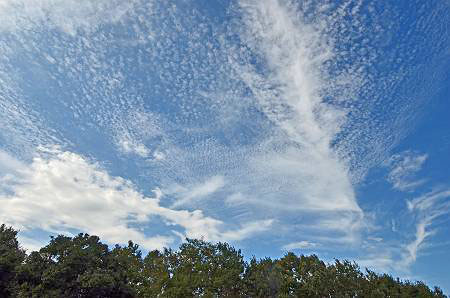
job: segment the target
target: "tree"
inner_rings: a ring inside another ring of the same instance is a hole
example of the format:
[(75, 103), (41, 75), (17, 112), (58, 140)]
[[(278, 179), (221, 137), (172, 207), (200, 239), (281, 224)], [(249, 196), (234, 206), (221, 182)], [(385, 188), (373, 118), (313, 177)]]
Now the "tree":
[(52, 237), (49, 244), (27, 256), (17, 241), (17, 231), (4, 225), (0, 225), (0, 297), (124, 297), (267, 297), (271, 298), (302, 297), (404, 297), (445, 298), (444, 292), (437, 287), (432, 290), (422, 282), (401, 281), (387, 274), (378, 274), (369, 270), (363, 273), (356, 263), (345, 260), (329, 264), (322, 261), (315, 255), (307, 256), (288, 253), (279, 259), (265, 258), (258, 260), (254, 257), (246, 264), (240, 251), (226, 243), (211, 243), (200, 240), (189, 239), (176, 250), (168, 249), (150, 251), (144, 259), (138, 245), (130, 241), (127, 246), (115, 245), (112, 250), (96, 236), (81, 234), (73, 238), (61, 235)]
[(16, 277), (17, 271), (19, 267), (23, 261), (25, 257), (25, 251), (21, 248), (17, 239), (17, 235), (18, 231), (15, 230), (11, 227), (7, 227), (4, 223), (0, 227), (0, 297), (9, 297), (16, 286)]
[(20, 286), (18, 291), (20, 296), (27, 297), (32, 296), (71, 297), (133, 297), (133, 287), (128, 282), (128, 271), (131, 267), (131, 263), (127, 263), (124, 251), (134, 252), (135, 246), (124, 249), (116, 248), (114, 253), (110, 253), (107, 245), (100, 242), (98, 237), (85, 234), (80, 234), (73, 238), (61, 235), (51, 238), (50, 243), (38, 252), (33, 252), (27, 259), (20, 272), (19, 278)]
[(131, 241), (129, 241), (128, 246), (122, 247), (117, 244), (108, 256), (108, 271), (114, 278), (116, 289), (123, 293), (123, 296), (135, 297), (138, 293), (138, 287), (143, 284), (143, 274), (142, 276), (143, 268), (142, 254), (139, 248), (139, 246)]
[(165, 290), (166, 294), (171, 297), (196, 297), (200, 296), (211, 297), (238, 297), (242, 286), (241, 274), (243, 274), (245, 265), (240, 251), (235, 249), (228, 244), (224, 243), (213, 244), (200, 240), (187, 239), (187, 242), (182, 244), (178, 252), (166, 251), (166, 256), (171, 277)]
[(50, 268), (51, 264), (51, 260), (44, 258), (39, 252), (34, 251), (30, 255), (26, 257), (25, 261), (18, 270), (17, 277), (17, 286), (15, 290), (15, 295), (18, 297), (36, 297), (55, 296), (59, 293), (56, 291), (51, 291), (45, 286), (46, 278), (44, 274)]
[(296, 294), (300, 296), (311, 297), (329, 297), (333, 291), (333, 287), (330, 282), (334, 278), (332, 274), (328, 269), (326, 264), (322, 261), (315, 255), (307, 256), (302, 255), (298, 258), (300, 259), (299, 264), (297, 270), (299, 273), (299, 278), (301, 285), (299, 289)]
[(169, 259), (173, 254), (172, 250), (166, 249), (162, 253), (157, 250), (150, 251), (147, 255), (143, 261), (142, 279), (142, 283), (138, 287), (138, 297), (164, 297), (167, 289), (170, 278), (172, 274), (169, 270)]
[(251, 297), (277, 297), (281, 286), (282, 273), (280, 271), (278, 267), (277, 269), (276, 263), (269, 258), (265, 258), (258, 261), (254, 256), (248, 264), (247, 264), (244, 276), (245, 289), (245, 293)]
[(330, 281), (332, 288), (331, 294), (335, 297), (363, 297), (363, 290), (365, 285), (365, 281), (364, 274), (360, 270), (358, 265), (347, 260), (341, 261), (336, 259), (334, 264), (330, 265), (328, 269), (332, 278)]

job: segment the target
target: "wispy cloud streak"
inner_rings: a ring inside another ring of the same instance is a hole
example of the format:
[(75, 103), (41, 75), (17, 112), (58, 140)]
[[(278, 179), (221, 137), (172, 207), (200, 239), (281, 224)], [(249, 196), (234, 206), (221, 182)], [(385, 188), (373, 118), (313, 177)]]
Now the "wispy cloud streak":
[[(288, 204), (294, 209), (325, 211), (333, 212), (345, 210), (357, 213), (362, 213), (356, 201), (348, 169), (345, 161), (340, 159), (334, 150), (332, 144), (346, 118), (346, 111), (325, 101), (325, 91), (331, 82), (327, 81), (323, 65), (334, 57), (333, 49), (326, 37), (321, 23), (306, 23), (296, 5), (290, 2), (283, 3), (273, 0), (267, 1), (240, 1), (240, 8), (243, 14), (243, 21), (246, 26), (241, 35), (242, 40), (251, 48), (252, 54), (258, 61), (256, 66), (236, 64), (242, 79), (252, 91), (260, 109), (275, 126), (275, 133), (264, 142), (261, 150), (253, 156), (251, 165), (255, 174), (253, 179), (265, 179), (260, 183), (265, 191), (276, 193), (285, 192), (293, 198), (287, 202), (281, 199), (280, 206)], [(351, 221), (362, 217), (350, 215)], [(324, 222), (332, 221), (332, 216), (323, 220)]]
[(389, 167), (390, 171), (388, 175), (388, 181), (392, 184), (394, 188), (403, 191), (411, 191), (425, 182), (425, 179), (417, 179), (415, 176), (417, 172), (419, 172), (429, 156), (426, 154), (420, 154), (410, 151), (406, 151), (398, 154), (395, 154), (385, 162), (385, 166)]
[(426, 239), (438, 231), (429, 228), (432, 227), (433, 223), (437, 218), (450, 213), (450, 203), (448, 199), (450, 196), (450, 190), (439, 190), (424, 195), (408, 202), (408, 207), (409, 211), (416, 214), (417, 218), (415, 240), (407, 244), (405, 248), (407, 252), (403, 260), (406, 266), (415, 262), (419, 251), (425, 242)]

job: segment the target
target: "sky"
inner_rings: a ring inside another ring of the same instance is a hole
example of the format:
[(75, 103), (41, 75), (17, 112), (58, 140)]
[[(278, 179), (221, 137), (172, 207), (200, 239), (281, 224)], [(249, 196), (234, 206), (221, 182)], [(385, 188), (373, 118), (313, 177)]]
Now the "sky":
[(317, 254), (321, 259), (347, 258), (373, 270), (441, 287), (449, 293), (450, 221), (450, 1), (435, 1), (227, 0), (167, 1), (145, 0), (0, 0), (0, 221), (21, 230), (20, 241), (30, 252), (48, 243), (49, 235), (75, 235), (81, 231), (97, 235), (108, 244), (136, 242), (146, 251), (166, 247), (176, 248), (186, 237), (214, 241), (226, 241), (242, 249), (245, 255), (280, 257), (288, 250), (301, 254)]

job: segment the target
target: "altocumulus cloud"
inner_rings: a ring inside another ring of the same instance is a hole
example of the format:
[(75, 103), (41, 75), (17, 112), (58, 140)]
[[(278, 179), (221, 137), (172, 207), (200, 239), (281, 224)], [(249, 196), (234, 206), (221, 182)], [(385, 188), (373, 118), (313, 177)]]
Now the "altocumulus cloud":
[(27, 29), (31, 28), (39, 23), (45, 23), (46, 26), (50, 25), (70, 35), (75, 35), (78, 29), (91, 30), (101, 23), (116, 22), (120, 20), (133, 6), (135, 1), (107, 1), (103, 0), (97, 1), (78, 1), (70, 0), (66, 1), (44, 0), (13, 0), (0, 0), (0, 17), (4, 20), (0, 25), (0, 31), (5, 30), (11, 31)]
[[(376, 232), (364, 241), (365, 226), (370, 225), (371, 206), (359, 204), (355, 191), (369, 169), (387, 159), (396, 144), (406, 133), (411, 114), (418, 105), (417, 83), (410, 93), (385, 87), (393, 82), (398, 86), (406, 86), (408, 78), (427, 72), (405, 62), (421, 56), (429, 38), (418, 44), (404, 42), (412, 36), (402, 31), (403, 41), (395, 39), (391, 49), (399, 55), (386, 55), (376, 36), (393, 36), (394, 28), (403, 24), (404, 19), (375, 18), (364, 10), (376, 4), (345, 1), (336, 6), (314, 1), (246, 0), (232, 1), (226, 12), (231, 22), (214, 22), (200, 10), (190, 9), (164, 1), (72, 0), (0, 0), (0, 33), (8, 33), (0, 42), (0, 76), (2, 92), (0, 103), (0, 139), (7, 142), (0, 147), (23, 160), (29, 159), (38, 144), (58, 144), (72, 152), (56, 151), (38, 154), (30, 163), (20, 162), (0, 151), (0, 218), (32, 234), (35, 228), (57, 233), (78, 230), (97, 234), (110, 242), (122, 242), (132, 239), (148, 248), (171, 244), (175, 236), (202, 237), (208, 240), (241, 240), (267, 230), (270, 237), (281, 241), (269, 245), (293, 249), (311, 247), (317, 250), (347, 250), (349, 245), (370, 244), (362, 253), (372, 265), (392, 268), (412, 263), (433, 232), (434, 213), (441, 205), (437, 202), (425, 211), (414, 205), (408, 216), (416, 216), (407, 236), (396, 234), (403, 241), (389, 242)], [(391, 159), (389, 180), (397, 189), (410, 190), (422, 182), (415, 177), (427, 155), (402, 153)], [(96, 163), (73, 152), (87, 152), (95, 160), (130, 170), (123, 173), (128, 180), (116, 177)], [(85, 146), (98, 133), (99, 147)], [(155, 189), (155, 195), (144, 195), (138, 188)], [(400, 61), (391, 72), (380, 65), (391, 65), (391, 61)], [(38, 95), (46, 85), (61, 87)], [(442, 36), (425, 29), (419, 36)], [(28, 238), (27, 247), (38, 247), (39, 243)], [(395, 12), (397, 8), (384, 3), (387, 11)], [(379, 108), (388, 109), (387, 118), (380, 114)], [(433, 28), (427, 21), (417, 20), (427, 28)], [(162, 229), (150, 231), (154, 223)], [(130, 172), (139, 173), (139, 177), (127, 176)], [(428, 86), (423, 93), (431, 99)]]
[[(155, 197), (146, 197), (136, 190), (131, 182), (119, 177), (112, 177), (98, 165), (75, 153), (54, 148), (50, 150), (41, 150), (41, 153), (35, 156), (31, 164), (21, 166), (15, 173), (3, 171), (2, 178), (8, 177), (10, 188), (0, 188), (0, 199), (2, 206), (0, 213), (0, 220), (24, 230), (39, 228), (46, 231), (58, 233), (75, 229), (98, 235), (110, 243), (124, 243), (130, 239), (139, 243), (146, 249), (160, 248), (168, 245), (174, 240), (172, 235), (159, 235), (149, 236), (132, 225), (148, 223), (157, 218), (168, 225), (181, 226), (186, 233), (181, 236), (194, 237), (213, 241), (220, 240), (240, 240), (253, 234), (267, 229), (272, 224), (272, 220), (245, 223), (239, 228), (234, 230), (226, 229), (222, 221), (206, 216), (200, 211), (174, 210), (160, 206), (161, 190), (154, 189)], [(0, 162), (1, 168), (7, 169), (7, 165), (22, 164), (3, 151)]]

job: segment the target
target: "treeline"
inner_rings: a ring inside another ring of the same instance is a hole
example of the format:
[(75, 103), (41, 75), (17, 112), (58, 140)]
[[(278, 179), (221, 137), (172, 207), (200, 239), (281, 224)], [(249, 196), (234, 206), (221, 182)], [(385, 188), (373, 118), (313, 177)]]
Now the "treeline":
[(377, 274), (371, 271), (362, 272), (354, 262), (336, 260), (333, 264), (327, 264), (314, 255), (307, 256), (290, 253), (279, 259), (255, 259), (245, 262), (241, 252), (226, 243), (213, 244), (205, 241), (189, 239), (176, 250), (151, 251), (144, 258), (136, 244), (130, 241), (127, 246), (116, 245), (112, 250), (96, 236), (81, 234), (73, 238), (64, 236), (51, 237), (49, 245), (27, 255), (17, 241), (17, 231), (4, 225), (0, 225), (0, 297), (446, 297), (438, 287), (431, 291), (423, 282), (400, 281), (386, 274)]

